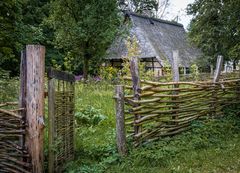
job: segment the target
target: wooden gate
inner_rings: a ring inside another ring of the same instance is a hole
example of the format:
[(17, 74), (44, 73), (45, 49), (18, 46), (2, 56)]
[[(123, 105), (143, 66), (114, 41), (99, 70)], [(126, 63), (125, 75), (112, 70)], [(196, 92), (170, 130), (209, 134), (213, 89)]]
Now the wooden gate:
[(48, 131), (49, 141), (49, 161), (48, 159), (49, 167), (49, 173), (62, 172), (64, 164), (68, 161), (74, 159), (74, 84), (75, 80), (74, 76), (65, 72), (55, 70), (51, 68), (48, 71), (48, 111), (49, 127)]

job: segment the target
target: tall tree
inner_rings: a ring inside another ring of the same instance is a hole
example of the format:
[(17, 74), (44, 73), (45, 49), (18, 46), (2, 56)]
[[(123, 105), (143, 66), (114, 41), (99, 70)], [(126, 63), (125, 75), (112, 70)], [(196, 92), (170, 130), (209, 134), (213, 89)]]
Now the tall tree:
[(74, 65), (79, 65), (83, 64), (83, 70), (84, 78), (86, 79), (88, 75), (89, 63), (97, 63), (104, 54), (108, 46), (111, 42), (115, 35), (119, 24), (119, 17), (118, 13), (117, 4), (115, 0), (102, 1), (98, 0), (53, 0), (51, 6), (51, 14), (49, 18), (48, 22), (54, 29), (55, 34), (55, 38), (54, 42), (57, 48), (62, 49), (70, 56), (73, 57), (72, 61)]
[(213, 57), (210, 59), (213, 63), (216, 59), (216, 55), (220, 54), (224, 55), (225, 59), (229, 59), (236, 62), (240, 56), (240, 52), (238, 51), (240, 47), (240, 15), (239, 11), (240, 5), (240, 1), (224, 0), (196, 0), (195, 2), (189, 5), (187, 10), (189, 15), (190, 14), (194, 16), (190, 24), (189, 30), (189, 34), (190, 38), (208, 57)]
[(18, 61), (15, 56), (21, 44), (18, 38), (18, 33), (19, 35), (20, 30), (18, 30), (18, 27), (21, 23), (21, 4), (19, 1), (11, 0), (6, 0), (4, 1), (0, 1), (0, 53), (0, 66), (2, 69), (12, 71), (12, 73), (16, 73), (16, 66), (18, 62)]
[(162, 18), (164, 15), (168, 6), (169, 6), (169, 0), (119, 0), (119, 5), (122, 10), (130, 10), (136, 13), (142, 14), (150, 16), (159, 17), (157, 18)]
[(12, 75), (16, 75), (19, 69), (20, 55), (21, 50), (23, 49), (24, 45), (29, 44), (40, 44), (45, 42), (46, 38), (41, 25), (48, 12), (48, 8), (46, 6), (49, 0), (5, 0), (0, 2), (0, 61), (0, 68), (10, 71)]

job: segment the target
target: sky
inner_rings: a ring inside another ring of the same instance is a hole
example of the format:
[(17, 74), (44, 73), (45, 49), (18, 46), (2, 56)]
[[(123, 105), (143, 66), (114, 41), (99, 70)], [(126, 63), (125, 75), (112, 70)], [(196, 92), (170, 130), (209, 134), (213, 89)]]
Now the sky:
[(169, 9), (168, 7), (166, 17), (164, 17), (165, 19), (170, 20), (174, 19), (177, 16), (179, 16), (179, 18), (178, 22), (184, 25), (184, 27), (186, 30), (189, 23), (190, 23), (191, 17), (186, 14), (186, 8), (189, 3), (193, 3), (195, 1), (193, 0), (169, 0), (170, 4)]

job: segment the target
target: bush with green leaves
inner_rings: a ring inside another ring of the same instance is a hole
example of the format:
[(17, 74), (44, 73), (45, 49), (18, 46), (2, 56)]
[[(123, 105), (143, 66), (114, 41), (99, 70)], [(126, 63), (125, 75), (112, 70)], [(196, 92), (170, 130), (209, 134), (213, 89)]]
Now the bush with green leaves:
[(81, 125), (94, 126), (99, 124), (99, 123), (107, 118), (105, 115), (101, 114), (100, 110), (95, 108), (94, 107), (89, 105), (85, 108), (81, 109), (80, 111), (75, 113), (75, 117), (77, 125)]
[(118, 71), (118, 69), (111, 66), (107, 66), (109, 67), (101, 67), (100, 70), (100, 76), (101, 78), (106, 80), (108, 81), (112, 81), (116, 79), (118, 74), (119, 69)]

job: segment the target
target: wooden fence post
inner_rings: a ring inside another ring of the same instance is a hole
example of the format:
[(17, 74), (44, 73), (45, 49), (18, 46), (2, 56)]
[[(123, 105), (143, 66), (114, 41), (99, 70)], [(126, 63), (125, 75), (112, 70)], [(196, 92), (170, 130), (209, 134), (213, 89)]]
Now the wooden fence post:
[(175, 82), (179, 82), (179, 68), (178, 64), (179, 56), (179, 51), (178, 50), (174, 50), (173, 53), (173, 68), (172, 66), (173, 74), (173, 81)]
[(223, 56), (219, 55), (217, 58), (216, 68), (213, 80), (214, 87), (212, 97), (213, 102), (212, 104), (213, 112), (212, 116), (216, 116), (217, 112), (218, 100), (217, 95), (218, 95), (217, 91), (218, 92), (217, 86), (214, 84), (219, 81), (220, 76), (222, 68), (223, 60)]
[(21, 57), (20, 72), (20, 86), (19, 101), (19, 107), (21, 108), (25, 108), (26, 106), (26, 84), (27, 76), (26, 72), (27, 74), (26, 61), (26, 52), (25, 50), (21, 52)]
[[(178, 64), (179, 56), (179, 52), (178, 50), (174, 50), (173, 53), (173, 62), (172, 66), (173, 76), (173, 81), (175, 82), (179, 82), (179, 68)], [(173, 114), (176, 114), (173, 117), (174, 120), (177, 120), (178, 118), (178, 112), (173, 112)], [(179, 107), (178, 103), (174, 103), (174, 105), (173, 109), (178, 109)], [(174, 87), (175, 88), (179, 88), (179, 85), (178, 84), (174, 84), (173, 88)], [(173, 94), (174, 95), (178, 95), (178, 91), (174, 91)], [(172, 100), (176, 101), (178, 100), (176, 96), (174, 99), (174, 96)]]
[[(20, 73), (20, 84), (19, 101), (19, 108), (25, 108), (23, 109), (25, 110), (21, 111), (21, 115), (23, 118), (23, 122), (27, 121), (26, 120), (26, 84), (27, 76), (26, 72), (27, 74), (26, 61), (26, 52), (25, 50), (21, 52), (21, 56)], [(23, 147), (24, 147), (25, 139), (25, 137), (21, 137), (23, 138), (20, 138), (20, 146)]]
[(54, 111), (55, 109), (55, 80), (56, 79), (52, 78), (48, 80), (48, 127), (49, 133), (48, 140), (49, 144), (48, 159), (48, 171), (49, 173), (53, 173), (54, 171), (54, 152), (53, 145), (54, 147), (55, 129), (54, 117), (55, 113)]
[[(141, 90), (140, 83), (139, 68), (138, 63), (138, 58), (136, 57), (132, 57), (130, 60), (130, 69), (132, 78), (133, 86), (133, 95), (134, 95), (133, 99), (136, 100), (140, 100), (140, 94)], [(134, 135), (136, 135), (141, 132), (141, 126), (139, 126), (135, 124), (134, 125)], [(137, 115), (136, 114), (134, 119), (135, 121), (141, 118), (141, 116)], [(134, 107), (140, 106), (139, 105), (139, 104), (135, 104)]]
[(45, 47), (38, 45), (26, 45), (26, 55), (27, 79), (26, 84), (27, 88), (26, 97), (26, 118), (27, 122), (26, 147), (29, 152), (31, 160), (32, 166), (32, 173), (41, 173), (44, 171), (43, 164), (44, 159), (43, 156), (43, 151), (44, 129), (44, 84), (45, 62)]
[(223, 56), (219, 55), (217, 59), (216, 69), (215, 72), (213, 81), (214, 83), (219, 81), (220, 76), (222, 68), (223, 60)]
[(117, 146), (119, 154), (123, 156), (126, 155), (127, 151), (126, 146), (126, 142), (125, 125), (124, 107), (124, 86), (120, 85), (116, 85), (118, 86), (115, 86), (115, 90), (116, 108), (116, 128), (117, 142)]

